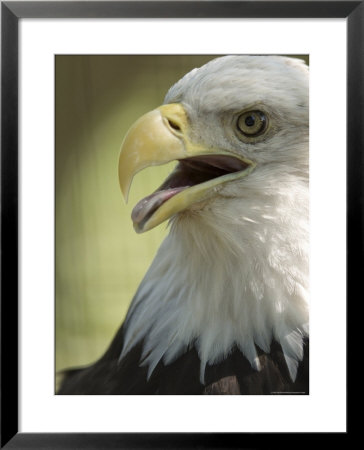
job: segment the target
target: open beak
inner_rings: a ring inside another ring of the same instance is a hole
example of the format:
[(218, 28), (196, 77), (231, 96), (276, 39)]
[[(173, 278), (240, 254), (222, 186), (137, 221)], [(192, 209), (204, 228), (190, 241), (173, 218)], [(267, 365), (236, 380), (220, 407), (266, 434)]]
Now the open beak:
[(136, 173), (149, 166), (165, 164), (175, 160), (179, 161), (177, 167), (162, 185), (152, 194), (140, 201), (135, 207), (132, 213), (134, 227), (137, 232), (143, 232), (153, 228), (177, 213), (186, 209), (191, 205), (207, 199), (214, 193), (216, 186), (245, 176), (254, 169), (255, 163), (243, 157), (237, 156), (223, 150), (211, 148), (192, 143), (189, 139), (189, 127), (188, 118), (185, 110), (181, 104), (166, 104), (144, 115), (132, 125), (123, 141), (119, 161), (119, 179), (122, 192), (126, 201), (132, 180)]

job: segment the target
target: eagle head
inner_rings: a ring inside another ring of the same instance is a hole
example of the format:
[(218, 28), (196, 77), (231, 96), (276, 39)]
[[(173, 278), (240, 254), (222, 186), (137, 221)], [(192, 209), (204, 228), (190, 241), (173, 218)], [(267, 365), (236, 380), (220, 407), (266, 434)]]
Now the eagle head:
[(125, 322), (125, 341), (121, 357), (140, 341), (144, 340), (143, 364), (147, 364), (151, 373), (160, 360), (167, 364), (192, 345), (196, 346), (201, 362), (201, 381), (206, 364), (213, 364), (226, 357), (235, 345), (240, 349), (256, 370), (261, 368), (256, 346), (268, 353), (273, 338), (281, 344), (292, 379), (296, 376), (298, 362), (302, 359), (303, 338), (308, 334), (308, 150), (309, 130), (308, 69), (302, 60), (278, 56), (226, 56), (215, 59), (198, 69), (194, 69), (168, 90), (163, 105), (144, 115), (130, 128), (123, 142), (119, 162), (119, 176), (122, 192), (126, 199), (134, 175), (146, 167), (177, 161), (176, 167), (156, 191), (140, 201), (133, 209), (132, 218), (136, 232), (145, 232), (169, 219), (171, 229), (136, 294)]

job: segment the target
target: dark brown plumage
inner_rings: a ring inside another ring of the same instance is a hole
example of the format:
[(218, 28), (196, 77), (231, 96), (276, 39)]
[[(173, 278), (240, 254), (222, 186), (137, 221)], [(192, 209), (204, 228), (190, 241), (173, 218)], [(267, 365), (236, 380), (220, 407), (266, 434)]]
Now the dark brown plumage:
[(233, 395), (240, 394), (244, 395), (296, 394), (308, 394), (309, 340), (305, 342), (303, 361), (300, 364), (295, 383), (291, 381), (281, 347), (277, 342), (272, 342), (271, 353), (258, 352), (262, 368), (259, 372), (253, 369), (250, 363), (239, 350), (235, 348), (228, 357), (218, 364), (206, 367), (206, 382), (203, 386), (199, 381), (200, 361), (195, 348), (192, 348), (174, 362), (166, 366), (160, 362), (147, 382), (147, 367), (140, 367), (140, 361), (143, 343), (132, 349), (122, 361), (118, 361), (123, 341), (123, 329), (120, 328), (109, 348), (99, 361), (89, 367), (67, 371), (58, 394), (65, 395), (79, 394), (90, 395), (132, 395), (139, 394), (143, 395), (194, 394), (217, 395)]

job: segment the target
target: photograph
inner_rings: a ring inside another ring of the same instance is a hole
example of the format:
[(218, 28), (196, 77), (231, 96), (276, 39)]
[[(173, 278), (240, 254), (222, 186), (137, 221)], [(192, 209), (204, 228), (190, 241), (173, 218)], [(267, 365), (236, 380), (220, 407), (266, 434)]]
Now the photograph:
[(55, 395), (309, 395), (309, 206), (309, 54), (303, 54), (137, 54), (55, 54)]

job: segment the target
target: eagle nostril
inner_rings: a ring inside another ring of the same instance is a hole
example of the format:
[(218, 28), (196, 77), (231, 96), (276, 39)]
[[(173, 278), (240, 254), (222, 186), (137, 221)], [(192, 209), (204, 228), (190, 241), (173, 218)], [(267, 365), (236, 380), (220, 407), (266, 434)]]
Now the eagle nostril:
[(170, 127), (176, 131), (180, 132), (182, 131), (180, 126), (174, 121), (172, 119), (168, 118), (167, 120)]

